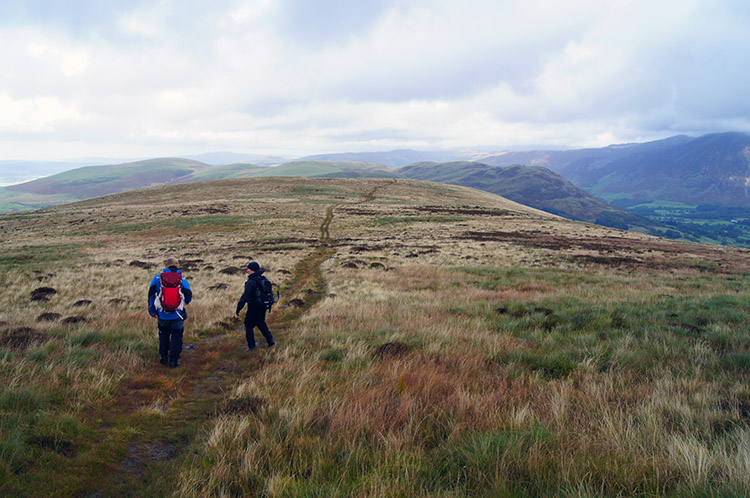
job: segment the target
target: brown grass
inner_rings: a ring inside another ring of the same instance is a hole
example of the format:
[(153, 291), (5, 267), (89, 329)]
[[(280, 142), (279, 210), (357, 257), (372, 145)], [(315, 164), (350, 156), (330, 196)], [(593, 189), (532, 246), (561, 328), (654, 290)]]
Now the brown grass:
[[(682, 303), (740, 299), (748, 290), (749, 251), (669, 241), (565, 220), (471, 189), (399, 180), (256, 179), (163, 187), (86, 201), (0, 221), (9, 238), (1, 250), (0, 295), (0, 379), (20, 400), (54, 415), (53, 429), (36, 435), (33, 422), (17, 427), (24, 442), (52, 434), (85, 448), (97, 441), (113, 441), (101, 474), (62, 485), (71, 494), (100, 492), (107, 481), (135, 479), (179, 496), (519, 496), (570, 495), (589, 496), (686, 495), (746, 488), (750, 449), (744, 403), (750, 403), (746, 372), (725, 366), (728, 357), (742, 359), (747, 350), (746, 314), (731, 308), (706, 317), (669, 316)], [(181, 258), (196, 299), (190, 307), (183, 370), (166, 372), (157, 362), (155, 321), (146, 314), (146, 287), (167, 256)], [(245, 355), (234, 307), (244, 284), (243, 266), (256, 258), (284, 295), (269, 317), (279, 345)], [(133, 472), (117, 457), (133, 445), (149, 456), (147, 437), (166, 438), (154, 428), (172, 423), (187, 431), (176, 450), (165, 453), (163, 467), (141, 455)], [(16, 468), (4, 467), (10, 492), (43, 481), (65, 483), (66, 466), (58, 462), (44, 470), (15, 456)], [(80, 429), (75, 438), (61, 428), (68, 416), (93, 429)], [(54, 288), (47, 301), (30, 301), (38, 288)], [(113, 414), (119, 424), (99, 429), (104, 412)], [(4, 423), (18, 417), (24, 407), (3, 411)], [(86, 452), (64, 457), (82, 468)], [(67, 447), (39, 443), (34, 452)], [(658, 350), (662, 362), (646, 362)], [(84, 317), (79, 323), (62, 323), (70, 317)], [(697, 311), (683, 305), (683, 316)]]

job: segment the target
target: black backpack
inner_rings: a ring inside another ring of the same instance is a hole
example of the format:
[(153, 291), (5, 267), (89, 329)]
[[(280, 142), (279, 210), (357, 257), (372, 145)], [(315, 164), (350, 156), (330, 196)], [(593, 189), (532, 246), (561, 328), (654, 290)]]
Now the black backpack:
[(256, 279), (255, 294), (255, 300), (258, 305), (263, 307), (268, 310), (270, 310), (275, 301), (273, 293), (273, 285), (265, 276), (261, 276)]

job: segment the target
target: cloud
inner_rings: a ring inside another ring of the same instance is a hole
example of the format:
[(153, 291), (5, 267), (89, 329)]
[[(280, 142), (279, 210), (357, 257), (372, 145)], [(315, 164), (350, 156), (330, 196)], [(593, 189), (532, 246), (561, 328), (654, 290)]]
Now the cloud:
[(69, 77), (84, 72), (89, 65), (89, 61), (88, 57), (85, 53), (80, 51), (64, 52), (59, 49), (33, 43), (28, 46), (28, 50), (32, 57), (37, 58), (48, 56), (53, 59), (53, 64), (57, 65), (65, 76)]
[(232, 149), (241, 151), (308, 152), (409, 146), (432, 147), (521, 144), (602, 145), (606, 142), (660, 138), (676, 133), (700, 133), (733, 129), (750, 130), (750, 75), (745, 68), (750, 42), (750, 5), (743, 1), (614, 0), (526, 1), (370, 0), (364, 2), (283, 0), (218, 0), (213, 2), (165, 0), (128, 2), (75, 0), (62, 4), (33, 0), (0, 4), (0, 63), (9, 70), (0, 77), (0, 124), (24, 140), (6, 149), (19, 156), (37, 154), (39, 147), (25, 150), (23, 144), (47, 140), (64, 143), (113, 145), (112, 154), (132, 155), (128, 150), (163, 150), (162, 155)]
[(274, 7), (270, 17), (278, 35), (298, 44), (319, 49), (327, 45), (344, 43), (351, 39), (369, 31), (378, 21), (396, 2), (392, 0), (362, 0), (355, 2), (344, 0), (320, 0), (313, 2), (306, 0), (281, 0), (273, 3)]
[(55, 130), (55, 126), (59, 123), (80, 120), (81, 116), (74, 107), (63, 103), (57, 99), (49, 97), (40, 97), (29, 99), (14, 99), (6, 95), (0, 94), (0, 133), (9, 134), (51, 132)]

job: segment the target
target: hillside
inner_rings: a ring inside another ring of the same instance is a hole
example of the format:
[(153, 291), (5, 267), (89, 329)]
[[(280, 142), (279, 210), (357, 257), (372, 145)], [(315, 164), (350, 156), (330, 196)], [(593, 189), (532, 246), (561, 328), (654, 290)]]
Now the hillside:
[(83, 199), (155, 185), (160, 185), (172, 182), (179, 178), (198, 172), (211, 169), (209, 165), (192, 160), (177, 158), (160, 158), (116, 165), (92, 166), (78, 168), (28, 182), (4, 187), (8, 198), (14, 195), (21, 199), (34, 199), (36, 203), (50, 205)]
[[(13, 212), (55, 205), (93, 196), (156, 185), (234, 178), (273, 176), (296, 176), (342, 178), (391, 178), (406, 177), (476, 187), (569, 218), (675, 238), (750, 247), (750, 211), (740, 202), (702, 205), (648, 197), (656, 194), (643, 185), (649, 184), (677, 192), (686, 191), (685, 179), (676, 178), (674, 167), (692, 160), (700, 164), (709, 153), (703, 144), (710, 140), (714, 145), (714, 169), (729, 169), (727, 151), (735, 151), (735, 167), (724, 182), (702, 170), (683, 176), (693, 178), (694, 190), (719, 198), (742, 198), (742, 147), (748, 137), (741, 134), (723, 134), (712, 138), (693, 139), (680, 137), (642, 144), (630, 144), (575, 151), (558, 151), (518, 152), (492, 156), (486, 159), (501, 162), (514, 158), (556, 167), (583, 181), (595, 182), (587, 187), (610, 201), (612, 205), (590, 195), (559, 176), (540, 167), (495, 167), (481, 163), (454, 162), (440, 168), (425, 168), (422, 162), (419, 169), (387, 168), (380, 164), (344, 161), (300, 160), (269, 167), (246, 163), (238, 163), (217, 167), (182, 159), (158, 159), (120, 165), (81, 168), (35, 181), (0, 189), (0, 212)], [(394, 161), (429, 153), (410, 151), (378, 153), (383, 160)], [(633, 164), (646, 164), (634, 173), (641, 183), (635, 182), (625, 174)], [(661, 163), (674, 164), (672, 169), (657, 176)], [(638, 184), (637, 192), (621, 189)], [(676, 156), (668, 162), (659, 158)], [(363, 157), (357, 153), (345, 157)], [(688, 197), (677, 193), (673, 198)]]
[(615, 144), (600, 148), (590, 148), (563, 150), (537, 150), (507, 151), (482, 155), (478, 155), (475, 160), (486, 164), (498, 166), (507, 166), (518, 164), (546, 167), (580, 186), (586, 185), (588, 176), (594, 174), (614, 161), (638, 153), (652, 153), (694, 140), (694, 137), (680, 135), (661, 140), (639, 143)]
[(750, 189), (748, 183), (750, 176), (750, 135), (742, 133), (721, 133), (694, 138), (679, 136), (664, 140), (639, 144), (628, 144), (603, 148), (568, 151), (543, 151), (510, 153), (486, 157), (481, 160), (494, 164), (505, 164), (511, 161), (545, 165), (594, 195), (665, 228), (663, 233), (673, 238), (750, 247)]
[[(189, 161), (169, 159), (121, 165), (82, 168), (44, 179), (19, 185), (4, 194), (7, 209), (12, 210), (23, 204), (40, 207), (70, 201), (74, 194), (78, 199), (90, 197), (91, 192), (102, 194), (122, 191), (126, 185), (131, 189), (162, 183), (184, 183), (236, 178), (292, 176), (334, 178), (395, 178), (404, 177), (467, 186), (499, 194), (517, 202), (569, 218), (625, 229), (629, 228), (648, 231), (653, 224), (593, 197), (545, 168), (512, 167), (500, 168), (470, 162), (436, 163), (421, 163), (396, 169), (389, 169), (379, 164), (363, 162), (329, 161), (295, 161), (271, 167), (265, 167), (244, 163), (213, 167)], [(184, 164), (194, 166), (186, 175)]]
[(499, 195), (523, 204), (572, 219), (585, 221), (618, 228), (645, 228), (654, 225), (647, 220), (631, 214), (621, 209), (615, 208), (585, 192), (560, 176), (545, 168), (523, 166), (495, 167), (479, 163), (461, 162), (451, 163), (419, 163), (396, 169), (399, 173), (408, 178), (460, 185), (483, 190)]
[(613, 162), (596, 174), (587, 177), (585, 187), (595, 194), (630, 198), (641, 201), (661, 200), (693, 204), (707, 204), (750, 208), (750, 135), (738, 133), (727, 133), (706, 136), (656, 152), (634, 154)]
[(0, 186), (16, 184), (59, 173), (69, 170), (84, 166), (94, 165), (96, 163), (88, 162), (62, 162), (40, 161), (24, 161), (0, 160)]
[(40, 179), (0, 189), (0, 213), (41, 208), (94, 197), (152, 186), (224, 179), (272, 176), (349, 177), (392, 177), (396, 175), (380, 165), (362, 162), (296, 161), (268, 167), (245, 163), (239, 163), (216, 167), (196, 161), (179, 158), (163, 158), (113, 165), (82, 167)]
[(365, 162), (331, 161), (302, 160), (286, 163), (266, 169), (256, 175), (260, 177), (283, 176), (324, 177), (352, 178), (365, 177), (390, 177), (394, 176), (382, 165)]
[[(475, 189), (412, 180), (259, 178), (170, 185), (116, 194), (34, 212), (0, 216), (4, 242), (0, 251), (0, 440), (0, 494), (4, 496), (587, 496), (741, 496), (750, 484), (746, 467), (750, 429), (750, 251), (677, 242), (562, 219)], [(170, 369), (158, 364), (156, 322), (144, 311), (147, 285), (167, 256), (177, 256), (193, 290), (180, 368)], [(282, 295), (268, 317), (277, 345), (245, 352), (242, 324), (233, 312), (244, 283), (243, 267), (257, 259)]]
[(312, 161), (333, 161), (364, 162), (380, 164), (390, 168), (404, 166), (412, 163), (429, 161), (440, 162), (453, 161), (465, 158), (465, 154), (459, 151), (420, 151), (405, 149), (394, 150), (381, 152), (356, 152), (321, 154), (308, 156), (301, 158), (301, 160)]
[(254, 164), (246, 163), (235, 163), (198, 171), (174, 180), (173, 183), (181, 183), (207, 181), (214, 180), (238, 178), (246, 178), (254, 176), (266, 170), (266, 167)]

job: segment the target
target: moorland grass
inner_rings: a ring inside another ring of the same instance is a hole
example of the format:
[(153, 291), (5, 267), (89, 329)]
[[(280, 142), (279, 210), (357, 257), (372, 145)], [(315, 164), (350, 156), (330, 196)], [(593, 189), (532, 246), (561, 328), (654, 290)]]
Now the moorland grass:
[[(0, 280), (0, 492), (20, 496), (410, 496), (743, 496), (750, 485), (749, 293), (748, 254), (739, 250), (672, 243), (556, 219), (468, 189), (392, 180), (261, 179), (163, 187), (90, 201), (2, 221), (13, 233), (4, 255), (28, 253), (28, 260), (3, 260)], [(184, 368), (169, 371), (157, 364), (155, 323), (145, 313), (146, 287), (168, 254), (192, 263), (186, 273), (197, 299), (189, 307)], [(240, 321), (232, 315), (244, 278), (241, 267), (257, 257), (283, 295), (269, 317), (278, 345), (245, 354)], [(423, 223), (417, 205), (456, 207), (487, 205), (503, 216), (461, 215), (461, 221)], [(172, 213), (180, 211), (184, 230), (154, 238), (155, 227), (179, 225)], [(29, 301), (39, 287), (55, 288), (47, 301)], [(102, 219), (133, 230), (98, 230)], [(227, 213), (220, 216), (200, 214), (214, 203)], [(249, 192), (263, 203), (235, 203)], [(372, 220), (390, 217), (404, 222), (376, 224)], [(239, 230), (225, 219), (247, 220)]]
[[(463, 321), (462, 327), (444, 323), (443, 308), (481, 311), (485, 307), (455, 293), (448, 279), (421, 276), (434, 297), (431, 304), (399, 291), (402, 274), (374, 279), (387, 285), (373, 287), (374, 271), (358, 272), (370, 285), (332, 287), (337, 296), (324, 302), (305, 319), (304, 340), (287, 347), (285, 364), (237, 387), (265, 401), (262, 411), (251, 418), (221, 418), (209, 434), (206, 455), (222, 456), (222, 468), (202, 465), (205, 471), (186, 480), (182, 492), (217, 494), (224, 492), (265, 493), (273, 482), (273, 495), (314, 496), (323, 489), (329, 496), (376, 495), (431, 496), (562, 496), (597, 490), (595, 496), (700, 496), (707, 489), (732, 496), (744, 489), (748, 480), (740, 475), (747, 465), (747, 423), (738, 411), (723, 408), (730, 399), (739, 406), (748, 401), (741, 382), (746, 374), (722, 367), (722, 351), (714, 351), (701, 340), (690, 340), (672, 329), (672, 315), (691, 311), (709, 326), (725, 322), (747, 331), (746, 299), (710, 295), (652, 299), (648, 292), (634, 292), (624, 297), (615, 283), (592, 305), (590, 277), (555, 274), (556, 281), (577, 282), (578, 288), (543, 286), (549, 296), (515, 303), (498, 302), (521, 317), (499, 320), (497, 313)], [(522, 340), (504, 352), (487, 355), (488, 336), (511, 333)], [(374, 352), (380, 341), (406, 341), (403, 355), (378, 359)], [(544, 324), (556, 312), (562, 314), (552, 330)], [(696, 471), (713, 477), (713, 484), (694, 476)], [(520, 288), (522, 280), (510, 279), (504, 285)], [(337, 472), (325, 472), (333, 458)], [(729, 313), (711, 311), (716, 304)]]

